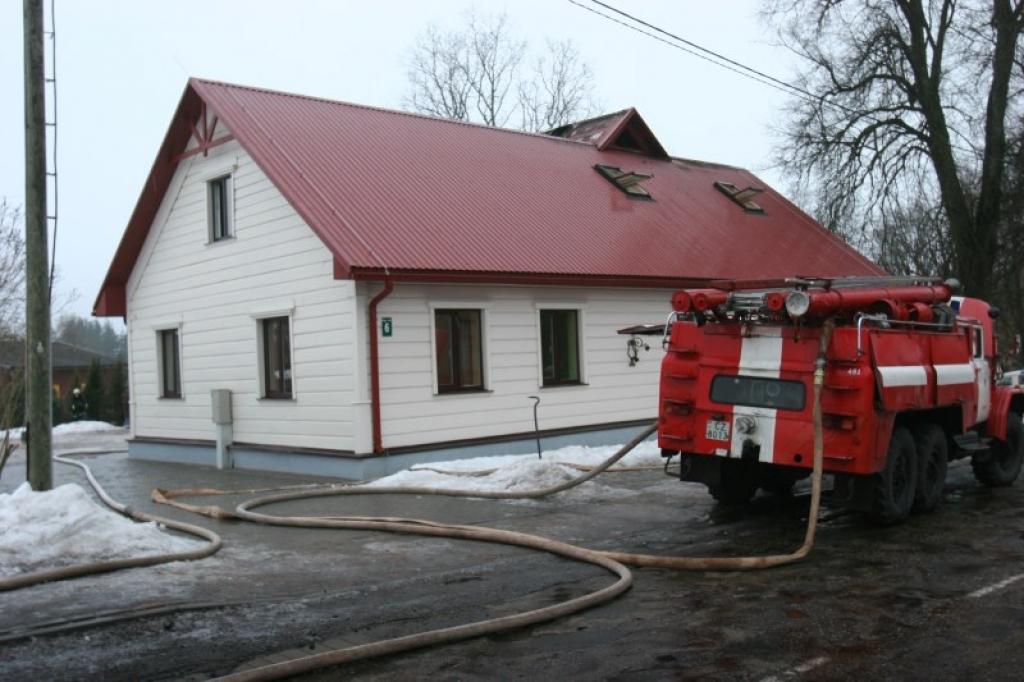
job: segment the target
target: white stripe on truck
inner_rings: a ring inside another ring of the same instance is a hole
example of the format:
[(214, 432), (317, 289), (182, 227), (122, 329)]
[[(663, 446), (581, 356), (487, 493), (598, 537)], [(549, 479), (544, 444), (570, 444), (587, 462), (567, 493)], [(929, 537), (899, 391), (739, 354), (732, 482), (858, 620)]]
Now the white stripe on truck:
[(974, 383), (976, 378), (974, 368), (969, 362), (964, 364), (956, 364), (934, 365), (937, 377), (937, 384), (941, 386), (948, 385)]
[(923, 386), (927, 385), (927, 374), (924, 366), (918, 365), (914, 366), (878, 366), (877, 368), (881, 378), (882, 387), (890, 388), (914, 386)]
[[(760, 445), (759, 461), (772, 463), (777, 409), (734, 404), (730, 450), (733, 457), (738, 457), (742, 455), (744, 441), (749, 438)], [(767, 327), (757, 330), (759, 335), (742, 338), (741, 352), (738, 369), (738, 375), (778, 379), (782, 360), (783, 340), (780, 328)], [(757, 422), (757, 428), (754, 434), (741, 434), (736, 430), (736, 418), (743, 415), (752, 416)]]

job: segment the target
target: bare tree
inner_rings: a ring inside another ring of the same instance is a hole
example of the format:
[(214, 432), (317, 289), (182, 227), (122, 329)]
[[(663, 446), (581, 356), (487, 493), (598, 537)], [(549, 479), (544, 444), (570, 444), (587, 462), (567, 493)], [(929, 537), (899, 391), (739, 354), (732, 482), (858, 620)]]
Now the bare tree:
[(409, 88), (403, 104), (414, 111), (457, 120), (477, 122), (492, 126), (506, 126), (515, 121), (523, 130), (545, 130), (586, 117), (593, 112), (592, 73), (570, 41), (548, 42), (547, 52), (530, 58), (530, 68), (523, 68), (529, 55), (527, 42), (514, 36), (506, 15), (483, 17), (470, 13), (462, 29), (445, 31), (431, 25), (421, 36), (411, 52), (408, 72)]
[(522, 119), (521, 127), (526, 130), (537, 131), (549, 130), (586, 117), (593, 113), (595, 108), (593, 94), (593, 74), (571, 41), (548, 41), (546, 54), (536, 58), (531, 79), (522, 81), (519, 86), (519, 103)]
[[(1004, 312), (1004, 319), (1000, 326), (1002, 330), (1010, 333), (1004, 337), (1003, 349), (1011, 349), (1014, 345), (1014, 335), (1024, 336), (1024, 122), (1018, 121), (1011, 139), (1003, 206), (1003, 218), (999, 226), (999, 242), (1001, 246), (995, 266), (996, 277), (995, 298)], [(1019, 354), (1008, 361), (1009, 368), (1020, 367), (1024, 364), (1024, 355)]]
[(25, 278), (24, 243), (22, 228), (23, 213), (20, 207), (12, 206), (4, 197), (0, 202), (0, 336), (7, 337), (19, 335), (24, 312)]
[(457, 120), (469, 120), (472, 94), (473, 90), (469, 82), (469, 74), (465, 66), (468, 59), (468, 47), (462, 34), (442, 33), (434, 26), (430, 25), (414, 50), (408, 74), (409, 84), (409, 94), (406, 99), (406, 105), (413, 110), (432, 115)]
[(989, 298), (995, 289), (1007, 148), (1006, 118), (1017, 102), (1019, 86), (1011, 92), (1018, 41), (1024, 22), (1020, 0), (768, 0), (767, 17), (778, 26), (783, 43), (806, 61), (796, 83), (808, 96), (799, 96), (784, 129), (778, 156), (784, 168), (794, 173), (801, 185), (817, 187), (817, 211), (826, 223), (868, 239), (887, 217), (901, 216), (901, 222), (930, 201), (942, 207), (942, 221), (951, 245), (950, 264), (969, 294)]
[(949, 242), (949, 224), (943, 209), (926, 194), (908, 202), (908, 206), (896, 205), (880, 210), (879, 221), (874, 227), (873, 231), (876, 244), (873, 250), (878, 263), (890, 273), (904, 275), (929, 275), (947, 278), (955, 275), (948, 246)]
[(465, 38), (469, 49), (464, 67), (473, 92), (476, 111), (483, 123), (492, 126), (505, 126), (514, 112), (509, 96), (519, 75), (519, 71), (526, 49), (526, 42), (511, 37), (506, 14), (490, 19), (481, 19), (471, 13), (468, 20)]

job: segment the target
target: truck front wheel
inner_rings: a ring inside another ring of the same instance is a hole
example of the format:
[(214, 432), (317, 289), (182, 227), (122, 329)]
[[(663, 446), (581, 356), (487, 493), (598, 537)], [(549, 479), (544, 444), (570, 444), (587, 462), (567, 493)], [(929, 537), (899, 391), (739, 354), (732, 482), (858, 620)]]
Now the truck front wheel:
[(995, 487), (1009, 486), (1015, 481), (1021, 470), (1024, 459), (1024, 427), (1021, 420), (1021, 415), (1014, 412), (1009, 412), (1007, 419), (1006, 441), (993, 440), (990, 451), (984, 459), (977, 457), (972, 458), (972, 466), (976, 479), (986, 486)]
[(898, 523), (906, 519), (913, 508), (918, 482), (918, 466), (919, 458), (913, 437), (906, 427), (898, 427), (893, 431), (884, 469), (872, 477), (870, 506), (868, 510), (869, 517), (875, 522), (886, 525)]

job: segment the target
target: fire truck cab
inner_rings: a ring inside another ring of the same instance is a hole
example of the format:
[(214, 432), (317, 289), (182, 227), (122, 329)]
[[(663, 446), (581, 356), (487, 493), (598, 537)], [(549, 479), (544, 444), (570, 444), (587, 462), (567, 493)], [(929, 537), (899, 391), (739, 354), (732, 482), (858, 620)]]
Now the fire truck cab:
[(794, 279), (749, 285), (726, 281), (717, 288), (675, 292), (661, 373), (658, 439), (664, 456), (681, 455), (681, 480), (703, 482), (719, 503), (747, 503), (759, 488), (784, 495), (813, 468), (813, 375), (823, 333), (828, 333), (821, 398), (824, 472), (835, 477), (834, 498), (865, 512), (879, 523), (899, 523), (914, 511), (932, 511), (942, 499), (948, 461), (970, 456), (976, 479), (988, 486), (1013, 484), (1024, 460), (1024, 390), (1019, 386), (997, 386), (994, 378), (999, 357), (994, 325), (999, 312), (980, 299), (952, 297), (955, 281), (892, 278), (883, 280)]

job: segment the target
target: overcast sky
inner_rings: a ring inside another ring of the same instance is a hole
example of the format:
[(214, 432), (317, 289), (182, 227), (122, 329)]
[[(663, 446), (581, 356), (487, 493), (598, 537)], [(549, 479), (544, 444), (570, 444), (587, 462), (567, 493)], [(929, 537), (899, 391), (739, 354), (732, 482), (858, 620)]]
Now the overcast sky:
[[(786, 180), (771, 169), (771, 126), (778, 122), (787, 100), (783, 94), (590, 13), (563, 0), (381, 0), (366, 2), (296, 0), (292, 2), (184, 0), (169, 2), (56, 0), (60, 203), (57, 261), (63, 291), (78, 290), (68, 310), (87, 315), (189, 75), (399, 109), (407, 86), (406, 70), (410, 47), (428, 24), (457, 28), (471, 6), (483, 13), (507, 12), (514, 31), (532, 45), (543, 45), (545, 39), (572, 39), (594, 72), (597, 96), (607, 112), (635, 105), (670, 154), (748, 167), (782, 191)], [(759, 0), (666, 0), (627, 4), (610, 0), (613, 4), (686, 38), (787, 80), (792, 74), (793, 62), (758, 16)], [(0, 2), (0, 91), (6, 94), (0, 112), (0, 196), (22, 205), (24, 193), (22, 2)]]

